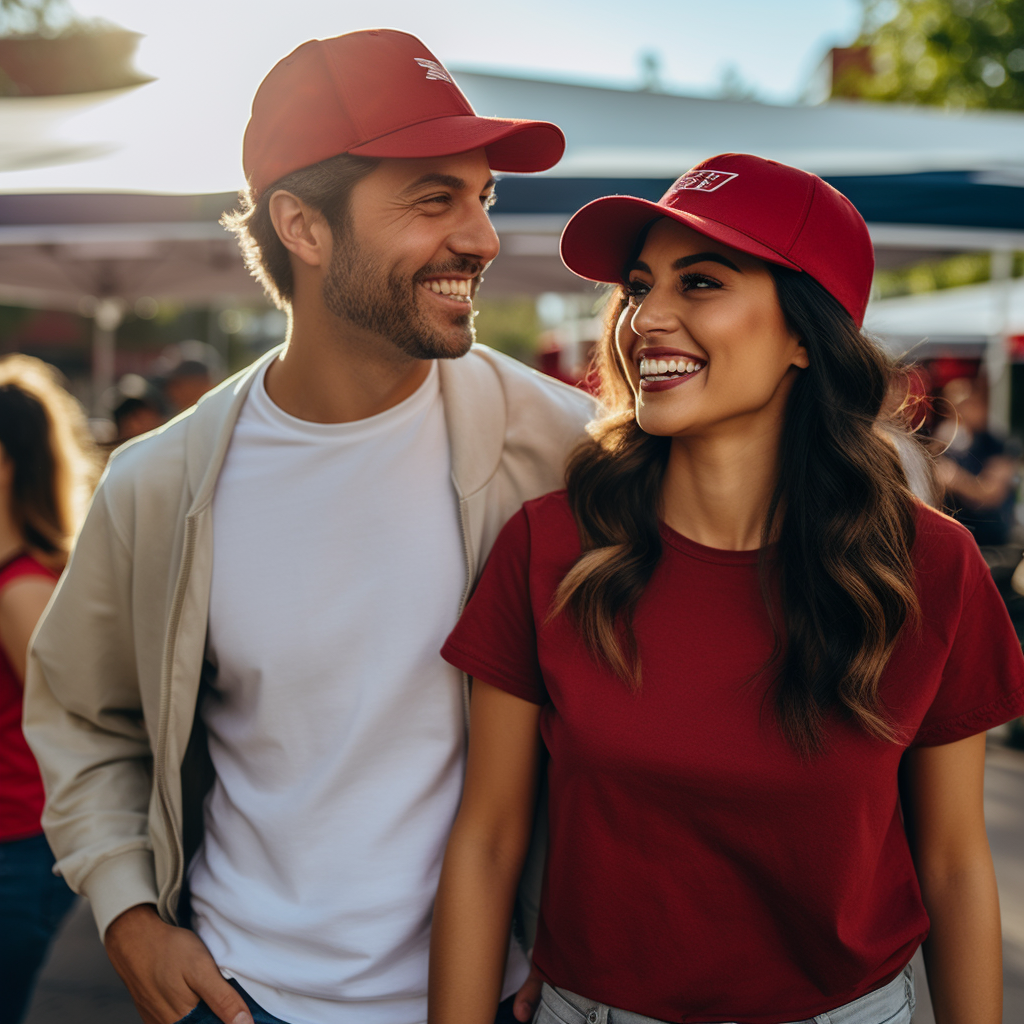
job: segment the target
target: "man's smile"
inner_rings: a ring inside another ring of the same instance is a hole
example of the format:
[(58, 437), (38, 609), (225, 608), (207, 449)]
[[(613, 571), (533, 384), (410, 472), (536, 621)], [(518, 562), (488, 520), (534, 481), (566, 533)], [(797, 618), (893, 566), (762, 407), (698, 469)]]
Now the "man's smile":
[(438, 297), (443, 301), (448, 301), (456, 303), (462, 306), (471, 305), (477, 279), (473, 278), (445, 277), (447, 278), (430, 278), (419, 282), (422, 287), (433, 295)]

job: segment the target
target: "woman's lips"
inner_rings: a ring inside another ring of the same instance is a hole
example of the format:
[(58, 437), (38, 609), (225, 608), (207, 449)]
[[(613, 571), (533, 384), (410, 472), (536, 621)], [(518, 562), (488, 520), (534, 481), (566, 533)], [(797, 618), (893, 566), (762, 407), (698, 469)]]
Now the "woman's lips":
[(672, 389), (694, 378), (704, 369), (706, 364), (701, 364), (698, 368), (691, 372), (666, 376), (658, 375), (655, 380), (648, 377), (641, 377), (639, 385), (640, 389), (645, 392), (654, 392)]

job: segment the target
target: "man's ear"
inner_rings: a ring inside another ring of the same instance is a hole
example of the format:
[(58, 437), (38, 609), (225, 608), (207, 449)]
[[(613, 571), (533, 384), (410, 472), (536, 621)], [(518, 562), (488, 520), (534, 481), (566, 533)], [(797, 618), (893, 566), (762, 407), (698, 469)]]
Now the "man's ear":
[(332, 238), (329, 226), (319, 212), (291, 193), (284, 190), (274, 191), (269, 201), (269, 212), (275, 231), (285, 248), (308, 266), (326, 266), (329, 260)]

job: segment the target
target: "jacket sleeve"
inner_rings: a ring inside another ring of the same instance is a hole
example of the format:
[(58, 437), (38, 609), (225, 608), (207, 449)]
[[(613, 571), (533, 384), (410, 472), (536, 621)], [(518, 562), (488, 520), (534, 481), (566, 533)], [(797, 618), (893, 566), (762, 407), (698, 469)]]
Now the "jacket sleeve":
[(111, 514), (109, 471), (96, 494), (67, 569), (34, 636), (30, 652), (25, 691), (24, 732), (40, 766), (47, 796), (43, 819), (44, 830), (57, 859), (57, 870), (74, 890), (89, 898), (102, 937), (111, 920), (134, 905), (158, 901), (148, 822), (152, 782), (152, 753), (144, 709), (138, 683), (132, 624), (132, 553)]

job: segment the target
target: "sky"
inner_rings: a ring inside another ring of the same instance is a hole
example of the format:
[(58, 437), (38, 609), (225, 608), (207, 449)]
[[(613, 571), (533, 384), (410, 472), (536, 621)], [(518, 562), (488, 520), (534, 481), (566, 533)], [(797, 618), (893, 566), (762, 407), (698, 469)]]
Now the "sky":
[(71, 0), (81, 15), (103, 17), (145, 34), (139, 62), (143, 69), (162, 76), (190, 74), (200, 78), (218, 77), (226, 88), (241, 87), (249, 96), (262, 74), (280, 57), (308, 38), (330, 36), (358, 28), (381, 26), (400, 28), (420, 36), (445, 64), (631, 85), (638, 79), (638, 54), (652, 50), (660, 56), (666, 86), (685, 92), (713, 93), (730, 64), (767, 99), (784, 102), (796, 99), (807, 76), (830, 45), (848, 43), (856, 36), (861, 16), (860, 0), (647, 0), (637, 3), (607, 0), (498, 0), (461, 9), (414, 0), (271, 0)]
[[(656, 53), (664, 90), (696, 95), (717, 95), (727, 74), (763, 101), (778, 103), (796, 102), (809, 76), (831, 46), (847, 44), (856, 37), (861, 19), (861, 0), (643, 0), (627, 3), (602, 0), (502, 0), (459, 8), (413, 0), (84, 0), (70, 0), (79, 16), (106, 19), (143, 34), (135, 65), (158, 80), (71, 118), (54, 120), (55, 130), (68, 145), (98, 143), (122, 154), (115, 163), (96, 159), (75, 169), (57, 167), (0, 174), (0, 189), (130, 188), (144, 178), (147, 191), (230, 191), (240, 186), (239, 145), (256, 87), (275, 62), (306, 40), (379, 25), (400, 28), (418, 35), (443, 63), (451, 67), (634, 88), (639, 83), (641, 54)], [(515, 117), (515, 110), (486, 112)]]

